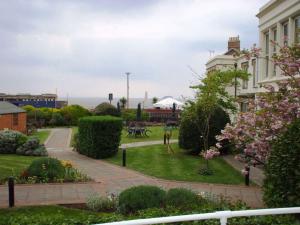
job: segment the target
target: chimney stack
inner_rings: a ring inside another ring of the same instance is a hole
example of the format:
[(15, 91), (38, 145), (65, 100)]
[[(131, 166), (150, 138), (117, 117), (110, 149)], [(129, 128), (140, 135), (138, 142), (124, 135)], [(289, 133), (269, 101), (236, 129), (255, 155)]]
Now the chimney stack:
[(239, 36), (235, 37), (230, 37), (228, 43), (228, 51), (231, 49), (236, 49), (234, 50), (240, 51), (240, 43)]

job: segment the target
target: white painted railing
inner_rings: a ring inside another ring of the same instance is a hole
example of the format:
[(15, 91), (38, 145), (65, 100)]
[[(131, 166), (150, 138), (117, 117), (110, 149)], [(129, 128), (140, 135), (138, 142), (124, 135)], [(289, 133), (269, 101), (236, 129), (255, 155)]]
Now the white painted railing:
[(226, 225), (228, 218), (238, 217), (259, 216), (269, 215), (288, 214), (295, 214), (300, 213), (300, 207), (293, 207), (289, 208), (265, 209), (250, 210), (232, 211), (222, 211), (211, 213), (200, 214), (186, 215), (179, 216), (161, 217), (157, 218), (141, 219), (134, 220), (106, 223), (101, 225), (145, 225), (156, 224), (167, 223), (178, 222), (193, 221), (213, 219), (219, 219), (221, 225)]

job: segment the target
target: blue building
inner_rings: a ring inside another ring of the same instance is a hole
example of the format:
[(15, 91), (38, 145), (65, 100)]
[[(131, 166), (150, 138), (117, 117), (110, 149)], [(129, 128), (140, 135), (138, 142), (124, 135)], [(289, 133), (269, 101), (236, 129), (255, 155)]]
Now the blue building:
[(25, 94), (9, 95), (4, 93), (0, 93), (0, 101), (7, 101), (15, 105), (20, 107), (24, 106), (29, 105), (33, 106), (37, 108), (45, 107), (50, 108), (60, 108), (68, 104), (66, 103), (68, 102), (61, 101), (57, 101), (57, 95), (55, 94), (45, 94), (37, 95)]

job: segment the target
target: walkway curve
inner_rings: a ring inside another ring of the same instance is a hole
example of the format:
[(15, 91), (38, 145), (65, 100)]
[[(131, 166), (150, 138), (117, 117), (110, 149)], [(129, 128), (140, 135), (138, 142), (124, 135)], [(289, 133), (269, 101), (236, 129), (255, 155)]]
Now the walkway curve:
[[(76, 167), (93, 179), (95, 182), (84, 183), (60, 184), (46, 184), (24, 185), (16, 185), (16, 193), (17, 205), (55, 204), (72, 203), (80, 203), (85, 202), (87, 196), (95, 192), (102, 194), (115, 193), (117, 194), (126, 188), (138, 185), (156, 185), (166, 189), (177, 187), (182, 187), (187, 188), (199, 193), (204, 192), (209, 192), (218, 195), (220, 194), (233, 200), (242, 200), (252, 207), (263, 207), (262, 194), (260, 187), (247, 187), (240, 185), (232, 185), (212, 184), (193, 182), (173, 181), (160, 179), (142, 174), (136, 171), (108, 163), (102, 160), (92, 159), (73, 151), (66, 140), (70, 141), (71, 128), (61, 128), (52, 130), (51, 136), (46, 145), (50, 156), (60, 159), (72, 161)], [(8, 187), (0, 186), (0, 206), (3, 206), (3, 198), (7, 198), (7, 191), (2, 191)]]

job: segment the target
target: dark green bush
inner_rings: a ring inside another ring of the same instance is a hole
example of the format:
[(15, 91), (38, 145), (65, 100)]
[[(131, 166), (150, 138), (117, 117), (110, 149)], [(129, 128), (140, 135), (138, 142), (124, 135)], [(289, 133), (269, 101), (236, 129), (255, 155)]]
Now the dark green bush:
[(5, 131), (0, 131), (0, 154), (12, 154), (16, 153), (17, 148), (24, 144), (27, 140), (27, 136), (17, 131), (9, 130), (3, 130)]
[(266, 204), (270, 207), (287, 207), (300, 206), (300, 119), (299, 119), (289, 126), (287, 131), (275, 141), (272, 145), (271, 153), (267, 162), (265, 172), (266, 177), (263, 188), (264, 190), (264, 200)]
[(30, 137), (25, 143), (16, 150), (16, 154), (22, 155), (33, 156), (48, 156), (47, 151), (44, 145), (40, 145), (40, 142), (38, 138), (36, 137)]
[(118, 109), (109, 103), (104, 102), (104, 103), (99, 104), (94, 110), (94, 114), (97, 115), (102, 116), (107, 115), (116, 116), (120, 116)]
[[(122, 119), (125, 121), (136, 121), (137, 119), (137, 109), (123, 109), (121, 115)], [(149, 114), (146, 112), (142, 110), (141, 113), (141, 121), (148, 121), (149, 119)]]
[(50, 121), (49, 120), (49, 125), (54, 126), (61, 126), (66, 125), (66, 123), (65, 118), (60, 114), (62, 113), (56, 112), (52, 114), (52, 117)]
[(172, 188), (174, 189), (170, 189), (167, 193), (166, 200), (166, 205), (184, 209), (186, 209), (191, 208), (200, 203), (200, 199), (198, 195), (190, 190), (182, 188)]
[(78, 130), (79, 140), (78, 152), (93, 158), (106, 158), (111, 156), (117, 153), (119, 146), (121, 137), (122, 127), (122, 119), (117, 117), (107, 116), (92, 116), (90, 117), (84, 117), (79, 120), (79, 126)]
[(65, 169), (59, 160), (58, 160), (54, 158), (43, 157), (43, 158), (36, 159), (32, 161), (32, 162), (28, 168), (28, 175), (31, 177), (35, 176), (39, 179), (44, 180), (48, 180), (49, 179), (51, 181), (57, 179), (63, 179), (65, 174)]
[(140, 185), (142, 186), (138, 186), (127, 189), (119, 194), (119, 203), (120, 211), (123, 213), (133, 213), (139, 210), (144, 209), (158, 207), (163, 207), (165, 204), (166, 192), (158, 187), (154, 186), (146, 186)]
[[(202, 134), (201, 129), (204, 129), (204, 127), (201, 123), (203, 120), (204, 114), (201, 109), (202, 108), (197, 108), (195, 104), (193, 104), (185, 109), (182, 114), (179, 130), (179, 146), (184, 149), (191, 151), (191, 153), (195, 154), (199, 154), (202, 149), (204, 148)], [(230, 118), (226, 112), (220, 108), (216, 108), (210, 119), (209, 126), (210, 127), (208, 139), (208, 146), (214, 146), (217, 141), (215, 136), (220, 134), (222, 129), (224, 129), (225, 125), (230, 122)], [(221, 153), (224, 149), (221, 149)]]

